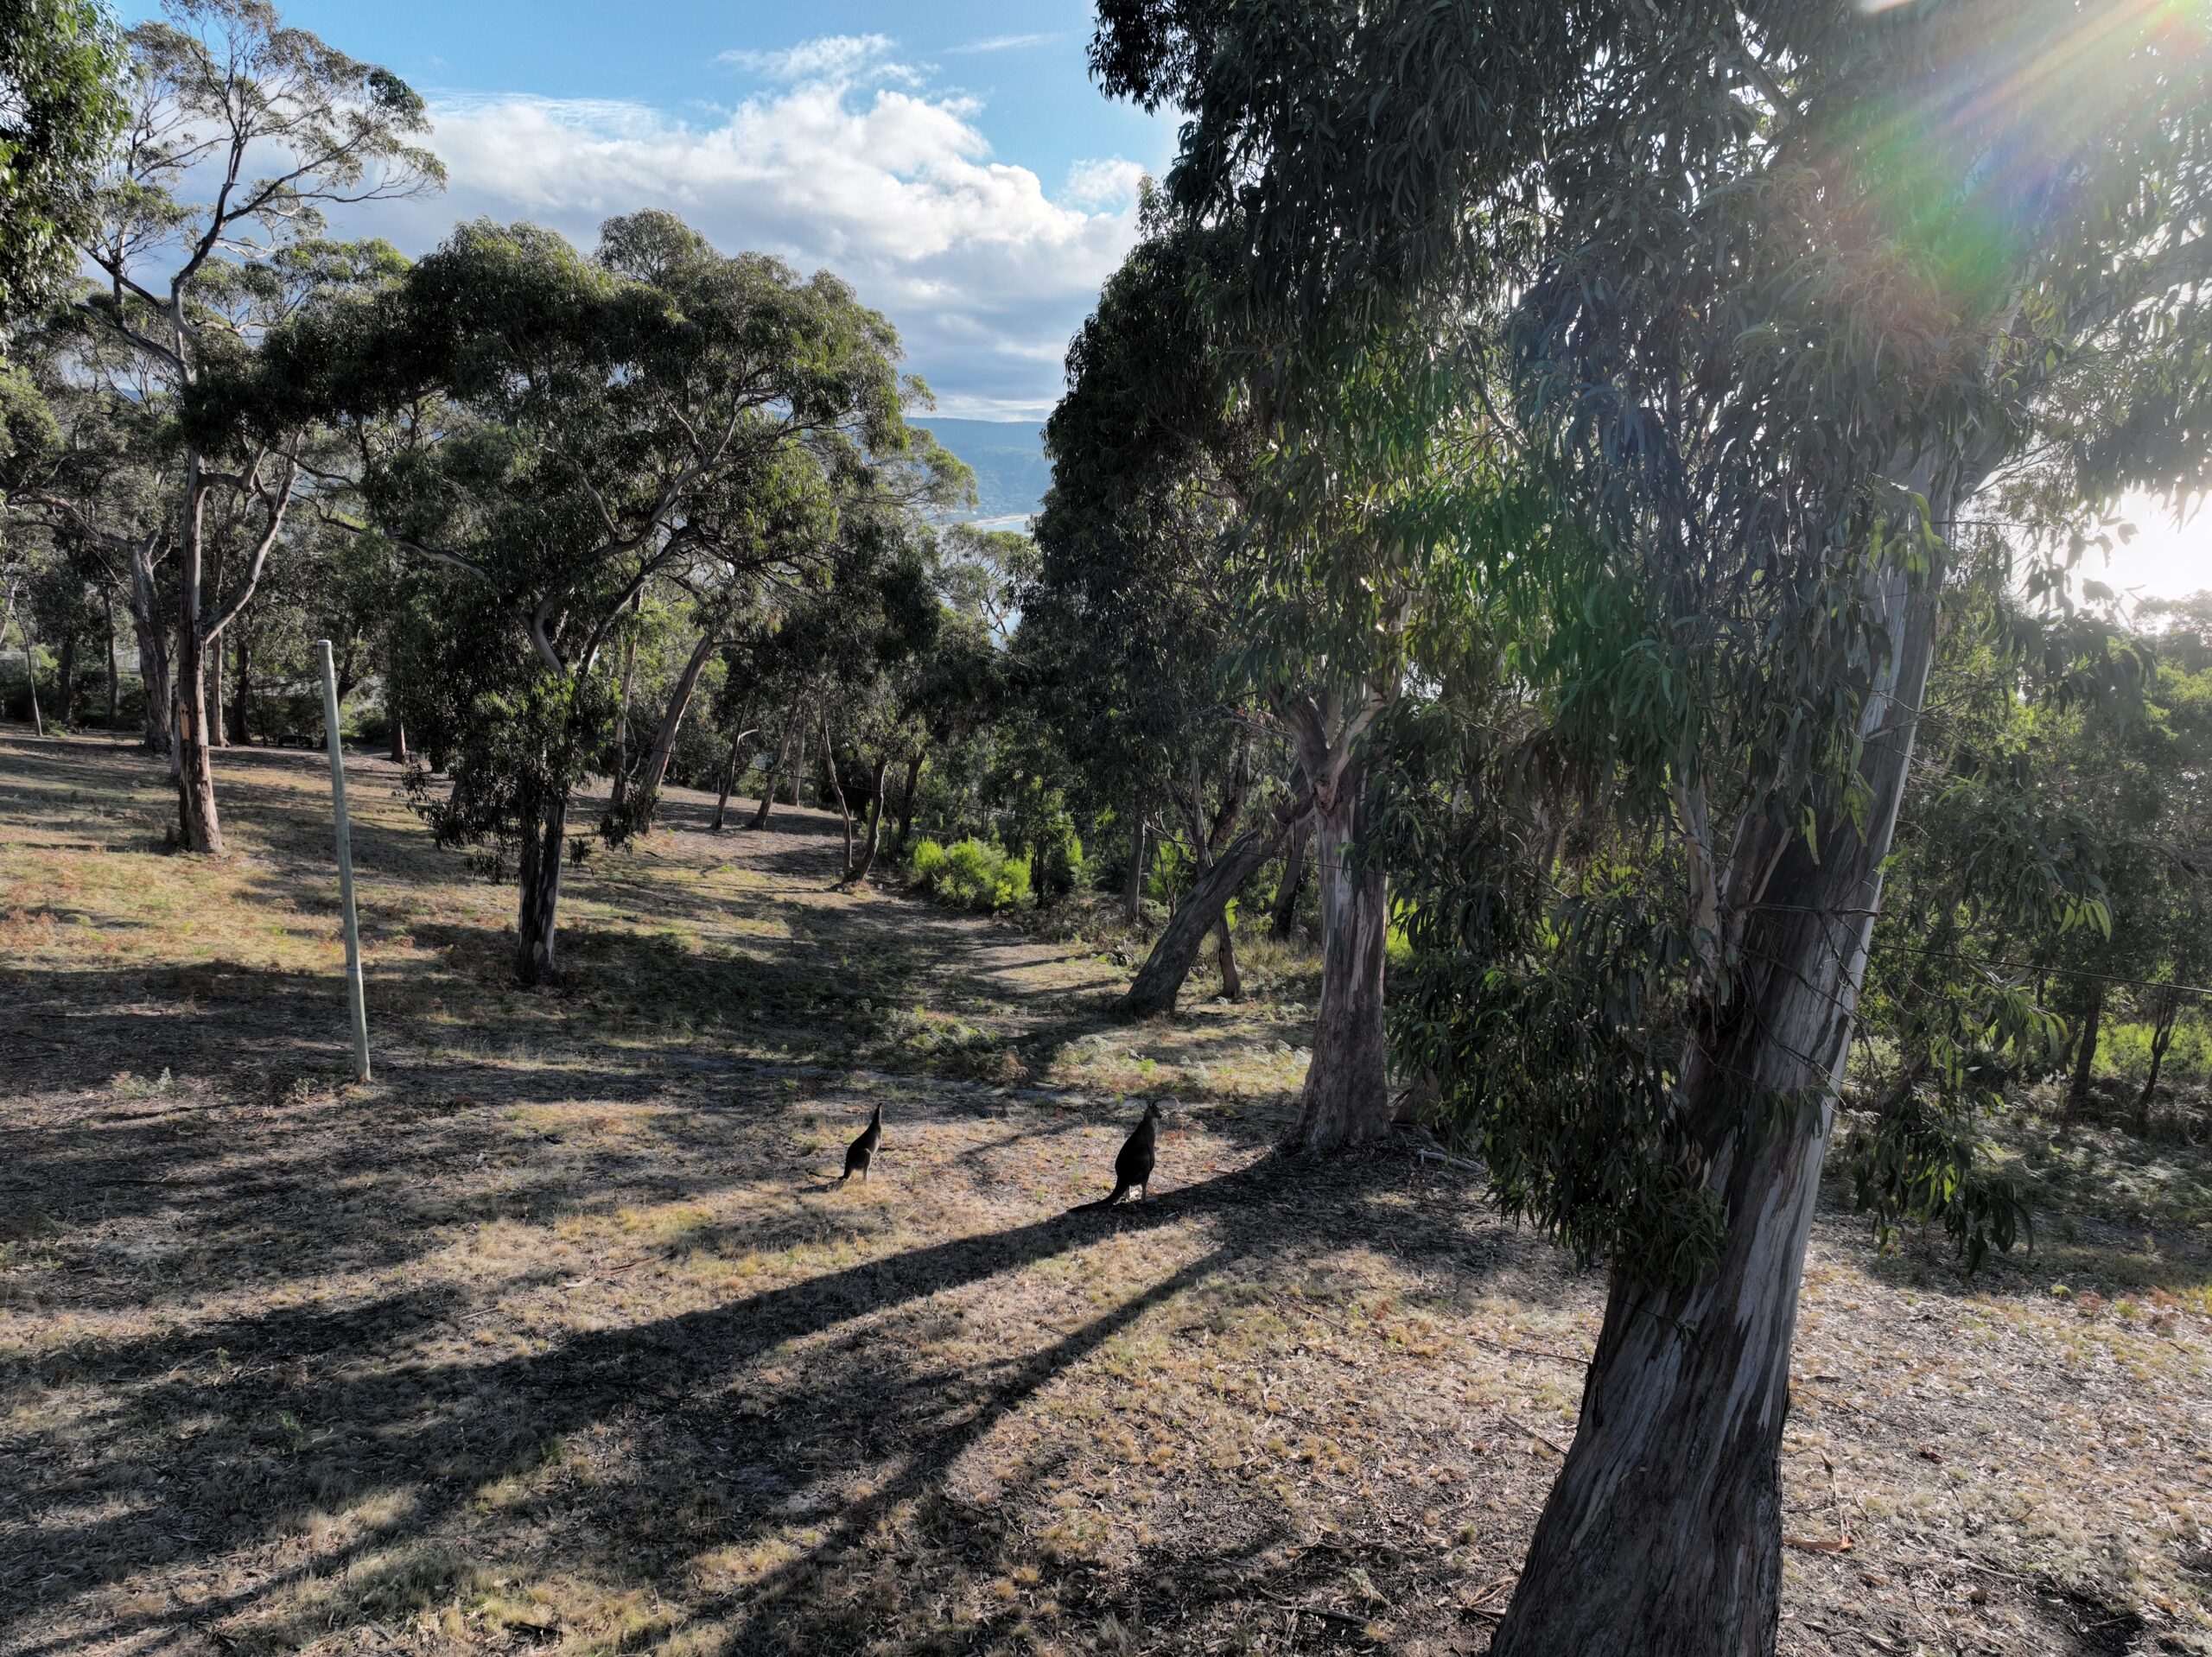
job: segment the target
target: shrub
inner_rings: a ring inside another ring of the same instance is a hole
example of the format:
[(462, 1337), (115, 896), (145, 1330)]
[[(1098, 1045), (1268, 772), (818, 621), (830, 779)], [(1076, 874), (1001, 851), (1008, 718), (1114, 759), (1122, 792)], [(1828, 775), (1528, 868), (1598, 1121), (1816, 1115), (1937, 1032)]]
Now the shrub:
[(1088, 886), (1089, 871), (1083, 842), (1071, 827), (1043, 844), (1039, 850), (1034, 873), (1039, 890), (1054, 896), (1075, 893)]
[(925, 838), (915, 847), (909, 861), (910, 873), (915, 883), (931, 890), (946, 861), (946, 850), (939, 841)]
[(1001, 848), (970, 837), (946, 848), (927, 840), (917, 846), (910, 867), (915, 883), (940, 900), (965, 908), (989, 911), (1028, 903), (1032, 894), (1031, 867), (1027, 860), (1010, 857)]

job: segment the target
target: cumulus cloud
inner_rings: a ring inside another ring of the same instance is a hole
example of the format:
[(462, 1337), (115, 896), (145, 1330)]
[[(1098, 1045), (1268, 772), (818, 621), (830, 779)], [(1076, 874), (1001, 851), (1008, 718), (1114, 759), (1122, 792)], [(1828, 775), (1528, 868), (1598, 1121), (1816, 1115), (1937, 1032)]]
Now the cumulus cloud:
[(434, 145), (449, 168), (449, 192), (441, 200), (383, 208), (379, 233), (393, 234), (395, 210), (416, 215), (406, 239), (422, 245), (438, 238), (454, 217), (526, 218), (549, 225), (588, 248), (605, 217), (652, 205), (675, 210), (722, 249), (776, 252), (805, 273), (827, 266), (900, 327), (911, 368), (931, 382), (946, 415), (1039, 415), (1058, 397), (1065, 346), (1134, 237), (1137, 167), (1120, 160), (1079, 163), (1055, 196), (1031, 169), (994, 159), (972, 99), (899, 81), (892, 42), (880, 36), (832, 36), (790, 48), (754, 70), (774, 83), (707, 121), (686, 121), (639, 104), (516, 96), (434, 97)]
[(1079, 162), (1071, 168), (1067, 182), (1061, 194), (1062, 201), (1077, 207), (1116, 207), (1136, 199), (1146, 170), (1136, 162), (1116, 156), (1110, 159)]

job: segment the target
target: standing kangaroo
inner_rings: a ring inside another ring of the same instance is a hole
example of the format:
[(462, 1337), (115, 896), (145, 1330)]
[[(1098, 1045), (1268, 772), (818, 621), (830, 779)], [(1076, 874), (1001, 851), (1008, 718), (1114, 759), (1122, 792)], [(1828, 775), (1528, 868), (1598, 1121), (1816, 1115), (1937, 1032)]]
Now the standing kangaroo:
[(838, 1183), (842, 1184), (857, 1171), (867, 1184), (872, 1159), (880, 1142), (882, 1126), (882, 1110), (880, 1103), (875, 1108), (868, 1127), (849, 1146), (845, 1156), (843, 1172)]

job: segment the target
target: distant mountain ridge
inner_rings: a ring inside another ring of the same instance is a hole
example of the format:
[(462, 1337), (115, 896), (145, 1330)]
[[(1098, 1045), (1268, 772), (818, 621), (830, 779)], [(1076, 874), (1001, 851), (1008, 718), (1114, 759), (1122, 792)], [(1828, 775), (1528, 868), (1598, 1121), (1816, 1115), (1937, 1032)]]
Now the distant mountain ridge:
[(1041, 510), (1042, 498), (1051, 481), (1051, 468), (1042, 446), (1041, 422), (1004, 422), (931, 417), (910, 422), (930, 431), (938, 442), (968, 465), (976, 475), (978, 499), (976, 517), (982, 521), (1028, 519)]

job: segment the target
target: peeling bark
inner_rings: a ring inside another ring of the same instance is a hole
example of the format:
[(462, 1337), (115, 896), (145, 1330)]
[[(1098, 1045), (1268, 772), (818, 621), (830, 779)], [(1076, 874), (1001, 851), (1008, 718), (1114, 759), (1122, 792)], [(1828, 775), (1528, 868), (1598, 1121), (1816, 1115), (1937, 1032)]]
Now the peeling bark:
[(1321, 916), (1323, 974), (1312, 1053), (1290, 1144), (1310, 1152), (1333, 1152), (1379, 1138), (1390, 1129), (1383, 994), (1389, 902), (1385, 875), (1358, 858), (1363, 773), (1357, 746), (1386, 703), (1379, 691), (1363, 685), (1354, 701), (1339, 687), (1328, 687), (1319, 695), (1282, 699), (1279, 706), (1297, 741), (1300, 762), (1312, 787)]
[(1328, 792), (1316, 785), (1315, 826), (1322, 924), (1323, 978), (1314, 1038), (1292, 1143), (1306, 1151), (1332, 1152), (1382, 1137), (1390, 1127), (1383, 1005), (1388, 902), (1386, 878), (1380, 869), (1352, 867), (1359, 845), (1359, 771), (1351, 764), (1344, 767)]
[[(1886, 857), (1892, 841), (1935, 638), (1936, 600), (1893, 571), (1885, 594), (1892, 648), (1861, 705), (1862, 774), (1869, 805), (1863, 838), (1840, 797), (1814, 801), (1820, 855), (1764, 814), (1744, 823), (1723, 889), (1724, 909), (1738, 918), (1732, 994), (1701, 991), (1694, 1002), (1680, 1095), (1726, 1227), (1718, 1264), (1689, 1286), (1654, 1286), (1643, 1275), (1617, 1269), (1572, 1448), (1541, 1515), (1492, 1657), (1769, 1657), (1776, 1645), (1781, 1565), (1779, 1452), (1802, 1265)], [(1936, 522), (1947, 521), (1949, 501), (1930, 498)]]

